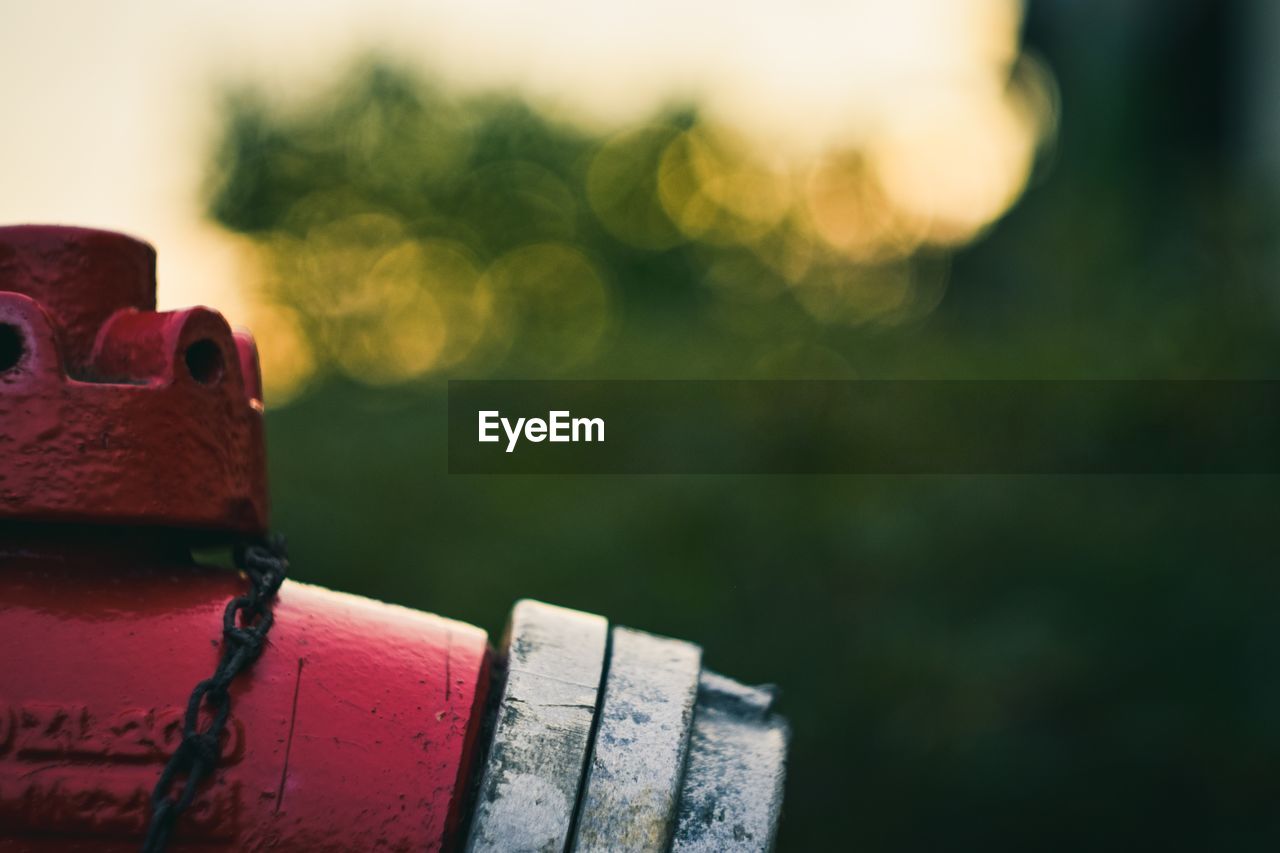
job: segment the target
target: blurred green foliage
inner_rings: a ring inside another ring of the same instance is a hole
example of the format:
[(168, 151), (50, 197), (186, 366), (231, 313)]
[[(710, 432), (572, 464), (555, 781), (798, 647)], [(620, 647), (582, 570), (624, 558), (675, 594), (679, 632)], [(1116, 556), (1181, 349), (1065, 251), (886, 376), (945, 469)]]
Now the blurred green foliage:
[[(1064, 77), (1064, 133), (1027, 198), (989, 237), (951, 257), (925, 244), (886, 262), (824, 259), (807, 279), (768, 263), (755, 235), (745, 242), (688, 235), (654, 197), (655, 146), (699, 124), (693, 110), (662, 117), (623, 142), (592, 137), (502, 95), (459, 101), (406, 72), (377, 63), (358, 67), (330, 98), (285, 108), (244, 90), (230, 98), (208, 203), (213, 218), (261, 246), (266, 272), (259, 297), (287, 315), (313, 372), (307, 394), (267, 415), (276, 526), (291, 536), (298, 577), (476, 622), (497, 633), (514, 598), (529, 596), (607, 614), (615, 621), (702, 642), (709, 665), (743, 680), (779, 682), (795, 736), (781, 850), (1100, 849), (1264, 850), (1280, 836), (1280, 690), (1273, 533), (1280, 497), (1270, 478), (471, 478), (446, 475), (442, 376), (621, 377), (1270, 377), (1279, 356), (1266, 201), (1231, 187), (1201, 154), (1146, 170), (1141, 115), (1071, 126), (1071, 98), (1103, 95)], [(876, 288), (896, 288), (899, 311), (812, 311), (793, 282), (860, 279), (840, 292), (875, 306)], [(450, 333), (415, 351), (432, 317)]]
[[(832, 208), (832, 192), (871, 180), (856, 157), (800, 177), (762, 162), (725, 131), (705, 125), (693, 111), (674, 112), (605, 139), (544, 117), (511, 95), (454, 99), (408, 71), (372, 60), (361, 64), (329, 96), (300, 107), (280, 107), (253, 89), (234, 92), (226, 100), (226, 125), (209, 190), (209, 211), (219, 223), (256, 239), (264, 271), (257, 296), (266, 310), (255, 324), (264, 340), (268, 385), (291, 397), (308, 378), (341, 374), (374, 385), (448, 375), (602, 375), (650, 378), (678, 371), (693, 376), (855, 376), (846, 350), (863, 339), (847, 335), (848, 328), (910, 326), (934, 308), (946, 287), (947, 258), (927, 236), (880, 229), (852, 247), (823, 229), (798, 195), (822, 189), (818, 209)], [(841, 216), (893, 214), (879, 197)]]

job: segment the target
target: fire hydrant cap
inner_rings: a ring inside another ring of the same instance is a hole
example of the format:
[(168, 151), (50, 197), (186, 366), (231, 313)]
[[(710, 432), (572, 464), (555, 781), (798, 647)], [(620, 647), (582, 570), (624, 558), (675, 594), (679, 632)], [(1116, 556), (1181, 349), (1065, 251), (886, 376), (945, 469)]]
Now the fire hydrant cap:
[(221, 314), (206, 308), (155, 312), (155, 251), (147, 244), (122, 234), (81, 228), (29, 225), (0, 228), (0, 519), (152, 525), (231, 533), (260, 533), (266, 530), (268, 510), (260, 383), (255, 345), (247, 333), (233, 333)]

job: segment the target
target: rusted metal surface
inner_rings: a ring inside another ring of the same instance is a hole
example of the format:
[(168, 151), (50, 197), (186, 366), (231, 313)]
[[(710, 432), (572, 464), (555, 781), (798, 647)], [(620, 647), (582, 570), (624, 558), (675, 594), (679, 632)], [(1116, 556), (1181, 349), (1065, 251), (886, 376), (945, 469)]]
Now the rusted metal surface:
[(766, 687), (749, 687), (710, 672), (702, 673), (675, 837), (671, 849), (675, 853), (716, 853), (720, 851), (764, 851), (772, 848), (781, 810), (786, 753), (789, 735), (786, 723), (772, 712), (776, 691)]
[(492, 741), (481, 779), (467, 849), (473, 851), (559, 851), (566, 850), (592, 733), (606, 649), (607, 622), (601, 617), (531, 601), (521, 601), (514, 607), (508, 632), (506, 681), (499, 700)]
[(19, 226), (0, 229), (0, 472), (0, 517), (34, 520), (158, 525), (236, 533), (260, 533), (266, 529), (268, 514), (260, 382), (255, 346), (247, 333), (234, 334), (219, 313), (205, 308), (155, 313), (155, 253), (148, 245), (122, 235), (78, 228)]
[(673, 835), (701, 666), (701, 650), (695, 645), (617, 626), (611, 632), (610, 662), (584, 789), (574, 848), (582, 853), (642, 851), (666, 851)]
[[(481, 718), (487, 680), (486, 636), (481, 630), (442, 618), (288, 581), (280, 590), (269, 648), (233, 686), (234, 709), (220, 767), (178, 825), (175, 849), (197, 839), (230, 850), (344, 851), (373, 849), (438, 850), (459, 817), (464, 776)], [(151, 533), (57, 527), (40, 534), (7, 527), (0, 531), (0, 784), (0, 850), (137, 850), (157, 774), (180, 739), (183, 704), (193, 685), (211, 671), (219, 652), (222, 608), (245, 584), (234, 572), (190, 564), (175, 544)]]

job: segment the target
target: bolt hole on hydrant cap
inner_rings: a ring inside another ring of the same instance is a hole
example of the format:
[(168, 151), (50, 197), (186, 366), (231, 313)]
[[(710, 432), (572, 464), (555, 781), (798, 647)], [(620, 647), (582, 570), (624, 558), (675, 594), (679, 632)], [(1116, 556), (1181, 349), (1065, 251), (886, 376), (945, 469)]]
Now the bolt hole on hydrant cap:
[(25, 352), (24, 340), (21, 331), (15, 326), (7, 324), (0, 324), (0, 373), (16, 368), (20, 363)]
[(207, 385), (214, 384), (222, 378), (224, 371), (224, 362), (222, 352), (216, 343), (209, 339), (201, 339), (191, 344), (187, 349), (185, 355), (185, 361), (189, 372), (193, 379), (202, 384)]

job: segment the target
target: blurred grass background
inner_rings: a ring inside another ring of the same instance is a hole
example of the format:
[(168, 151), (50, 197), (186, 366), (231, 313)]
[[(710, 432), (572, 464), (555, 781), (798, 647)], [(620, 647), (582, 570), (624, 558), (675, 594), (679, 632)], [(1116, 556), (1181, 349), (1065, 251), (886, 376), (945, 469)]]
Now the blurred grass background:
[(513, 599), (533, 596), (704, 644), (708, 665), (742, 680), (779, 683), (795, 733), (781, 850), (1120, 849), (1266, 850), (1280, 841), (1280, 641), (1274, 531), (1280, 497), (1271, 478), (450, 477), (445, 473), (444, 380), (469, 377), (710, 378), (1272, 378), (1279, 353), (1276, 239), (1275, 69), (1248, 63), (1280, 42), (1251, 47), (1251, 2), (1072, 3), (1036, 1), (979, 77), (939, 91), (886, 93), (900, 119), (813, 150), (790, 151), (707, 113), (694, 97), (609, 129), (549, 111), (516, 92), (460, 92), (410, 64), (376, 53), (354, 62), (328, 91), (286, 104), (251, 79), (226, 88), (205, 195), (209, 217), (247, 242), (253, 257), (252, 323), (264, 352), (275, 525), (290, 535), (298, 577), (475, 622), (498, 634)]

